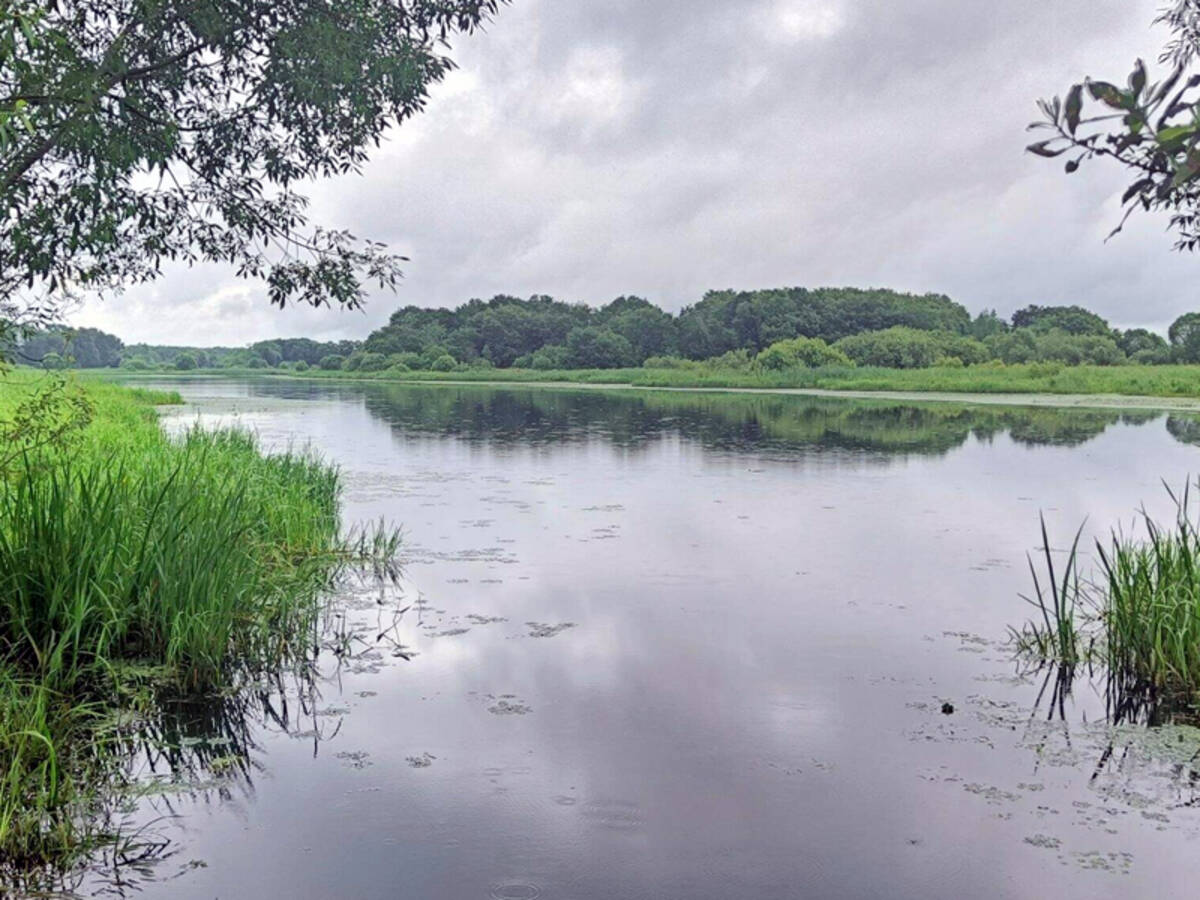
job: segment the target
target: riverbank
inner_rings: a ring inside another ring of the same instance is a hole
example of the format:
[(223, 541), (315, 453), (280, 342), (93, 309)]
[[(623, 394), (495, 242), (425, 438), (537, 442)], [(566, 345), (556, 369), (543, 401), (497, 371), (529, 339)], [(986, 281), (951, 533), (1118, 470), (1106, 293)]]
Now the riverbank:
[(10, 885), (43, 866), (61, 867), (118, 837), (108, 805), (127, 777), (122, 764), (132, 745), (145, 745), (144, 722), (162, 715), (162, 704), (222, 691), (228, 696), (263, 673), (278, 672), (309, 654), (321, 598), (345, 553), (339, 539), (337, 471), (306, 453), (263, 454), (245, 432), (193, 430), (173, 440), (160, 429), (154, 405), (181, 402), (178, 395), (14, 370), (0, 375), (0, 761), (0, 876)]
[(86, 375), (132, 381), (165, 377), (264, 377), (379, 382), (542, 386), (549, 388), (645, 389), (734, 392), (888, 400), (902, 402), (948, 402), (987, 405), (1120, 408), (1200, 411), (1200, 366), (1053, 366), (1035, 364), (1019, 366), (915, 369), (833, 368), (760, 373), (695, 369), (607, 369), (540, 371), (512, 369), (485, 369), (444, 372), (394, 371), (364, 372), (270, 369), (213, 369), (184, 372), (165, 371), (93, 370)]

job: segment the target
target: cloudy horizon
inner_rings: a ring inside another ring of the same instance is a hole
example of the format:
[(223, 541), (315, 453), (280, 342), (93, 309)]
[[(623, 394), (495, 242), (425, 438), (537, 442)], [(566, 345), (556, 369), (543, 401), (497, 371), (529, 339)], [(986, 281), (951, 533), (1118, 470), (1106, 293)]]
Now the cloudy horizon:
[(636, 293), (675, 313), (710, 289), (841, 285), (948, 294), (973, 312), (993, 307), (1004, 315), (1031, 303), (1084, 305), (1121, 327), (1165, 328), (1178, 314), (1195, 309), (1193, 259), (1175, 252), (1161, 217), (1135, 216), (1119, 237), (1103, 240), (1118, 221), (1125, 172), (1097, 161), (1068, 178), (1059, 165), (1024, 153), (1037, 98), (1058, 93), (1086, 74), (1123, 80), (1136, 57), (1156, 58), (1164, 36), (1151, 28), (1159, 0), (984, 4), (923, 0), (900, 4), (850, 0), (602, 0), (516, 0), (482, 33), (457, 40), (452, 54), (461, 68), (433, 90), (426, 112), (393, 131), (362, 174), (312, 186), (313, 221), (381, 241), (412, 259), (397, 293), (372, 291), (365, 313), (270, 307), (264, 286), (217, 266), (169, 267), (158, 282), (82, 306), (70, 322), (109, 330), (129, 343), (239, 345), (270, 337), (362, 338), (402, 305), (456, 306), (476, 296), (545, 294), (595, 305)]

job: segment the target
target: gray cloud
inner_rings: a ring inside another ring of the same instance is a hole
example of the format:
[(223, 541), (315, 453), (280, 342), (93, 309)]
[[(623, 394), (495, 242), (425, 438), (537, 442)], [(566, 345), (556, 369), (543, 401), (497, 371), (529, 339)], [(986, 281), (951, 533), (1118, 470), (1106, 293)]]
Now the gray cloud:
[(400, 304), (454, 305), (476, 295), (545, 293), (599, 304), (621, 293), (639, 293), (675, 310), (711, 288), (831, 284), (878, 285), (947, 292), (973, 310), (993, 306), (1006, 313), (1029, 302), (1086, 304), (1121, 325), (1164, 325), (1193, 305), (1194, 259), (1173, 254), (1161, 220), (1140, 219), (1107, 245), (1102, 240), (1117, 220), (1122, 173), (1096, 166), (1068, 179), (1056, 165), (1024, 155), (1025, 125), (1037, 114), (1033, 102), (1087, 73), (1122, 77), (1136, 56), (1154, 57), (1163, 39), (1149, 28), (1159, 0), (1009, 0), (1002, 4), (938, 0), (518, 0), (485, 31), (455, 48), (462, 69), (437, 90), (427, 112), (395, 133), (362, 176), (313, 187), (317, 218), (387, 242), (412, 258), (401, 292), (374, 296), (366, 315), (268, 308), (263, 289), (220, 269), (170, 270), (160, 283), (84, 309), (76, 319), (115, 331), (130, 340), (240, 343), (273, 335), (362, 336)]

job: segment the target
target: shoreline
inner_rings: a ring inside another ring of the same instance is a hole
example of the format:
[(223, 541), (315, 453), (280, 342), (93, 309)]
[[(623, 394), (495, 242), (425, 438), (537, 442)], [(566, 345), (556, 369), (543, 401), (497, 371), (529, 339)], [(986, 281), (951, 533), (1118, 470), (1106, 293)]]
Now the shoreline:
[(899, 403), (955, 403), (959, 405), (1147, 410), (1200, 413), (1200, 398), (1109, 393), (992, 392), (939, 390), (935, 391), (804, 387), (677, 386), (635, 384), (631, 382), (607, 382), (548, 380), (449, 378), (386, 378), (331, 374), (313, 375), (304, 373), (252, 370), (202, 370), (187, 372), (126, 372), (114, 370), (111, 376), (106, 371), (102, 377), (130, 384), (145, 380), (265, 378), (325, 382), (522, 389), (608, 391), (636, 392), (643, 391), (708, 394), (726, 394), (805, 397), (828, 399), (885, 401)]

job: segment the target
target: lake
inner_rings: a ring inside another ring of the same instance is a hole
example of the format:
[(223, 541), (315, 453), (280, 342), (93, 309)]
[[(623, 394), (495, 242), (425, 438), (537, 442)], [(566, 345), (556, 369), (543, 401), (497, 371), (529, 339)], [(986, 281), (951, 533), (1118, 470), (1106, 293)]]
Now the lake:
[(1199, 826), (1195, 728), (1107, 722), (1103, 673), (1065, 685), (1013, 660), (1007, 633), (1035, 612), (1019, 598), (1032, 587), (1026, 556), (1040, 547), (1039, 512), (1060, 551), (1086, 519), (1085, 536), (1131, 523), (1139, 506), (1170, 515), (1162, 478), (1177, 486), (1199, 469), (1197, 420), (1143, 411), (910, 405), (789, 397), (255, 380), (161, 380), (189, 403), (166, 413), (166, 425), (241, 423), (273, 447), (308, 443), (344, 469), (346, 524), (383, 518), (405, 528), (401, 585), (348, 588), (332, 618), (316, 683), (183, 717), (164, 752), (137, 758), (138, 777), (169, 791), (128, 803), (129, 821), (162, 842), (162, 861), (89, 876), (80, 892), (122, 884), (146, 898), (687, 898), (888, 898), (1184, 896), (1194, 890)]

